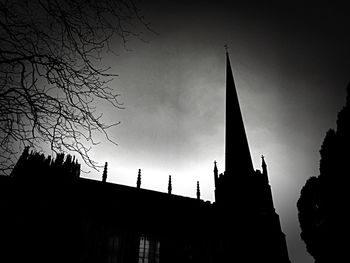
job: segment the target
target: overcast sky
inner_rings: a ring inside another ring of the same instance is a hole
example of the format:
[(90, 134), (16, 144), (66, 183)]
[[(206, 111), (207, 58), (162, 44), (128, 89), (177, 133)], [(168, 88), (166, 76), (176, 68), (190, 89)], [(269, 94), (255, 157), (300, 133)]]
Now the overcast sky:
[[(168, 176), (172, 174), (174, 194), (196, 197), (196, 180), (200, 181), (202, 199), (214, 201), (213, 161), (217, 159), (219, 172), (223, 172), (224, 165), (225, 54), (224, 45), (228, 45), (234, 75), (249, 144), (255, 169), (260, 169), (261, 162), (260, 155), (265, 155), (276, 209), (280, 217), (283, 231), (286, 235), (291, 262), (306, 263), (313, 262), (301, 240), (296, 205), (301, 189), (308, 177), (318, 175), (319, 149), (327, 130), (335, 127), (337, 113), (345, 104), (346, 85), (350, 80), (350, 35), (349, 10), (342, 7), (316, 2), (314, 6), (287, 4), (276, 6), (245, 4), (234, 4), (226, 2), (204, 4), (200, 1), (146, 1), (140, 5), (147, 20), (158, 34), (146, 33), (144, 38), (149, 42), (132, 41), (127, 45), (131, 52), (119, 48), (117, 56), (111, 55), (103, 61), (119, 75), (112, 84), (121, 95), (125, 110), (117, 110), (100, 106), (107, 120), (112, 122), (121, 121), (120, 125), (111, 130), (111, 137), (119, 143), (118, 147), (103, 141), (92, 153), (92, 157), (101, 162), (108, 162), (108, 181), (121, 184), (136, 186), (137, 170), (142, 169), (142, 187), (163, 192), (167, 191)], [(102, 173), (92, 172), (85, 177), (100, 179)]]

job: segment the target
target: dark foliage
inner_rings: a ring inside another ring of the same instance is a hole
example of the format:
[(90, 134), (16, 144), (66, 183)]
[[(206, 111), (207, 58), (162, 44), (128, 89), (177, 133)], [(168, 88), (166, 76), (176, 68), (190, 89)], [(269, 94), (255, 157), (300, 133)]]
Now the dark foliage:
[(0, 176), (0, 209), (1, 213), (0, 222), (0, 244), (1, 248), (0, 262), (23, 262), (27, 261), (44, 262), (80, 262), (75, 256), (74, 246), (79, 251), (79, 242), (80, 226), (77, 221), (78, 217), (77, 210), (77, 202), (79, 195), (79, 190), (75, 187), (80, 175), (80, 164), (69, 155), (58, 154), (55, 159), (33, 151), (29, 152), (29, 147), (26, 147), (14, 168), (10, 176)]
[(46, 181), (52, 179), (59, 179), (61, 180), (65, 178), (69, 180), (80, 177), (80, 165), (75, 158), (70, 155), (64, 156), (66, 155), (62, 153), (57, 155), (55, 159), (52, 159), (51, 156), (45, 157), (46, 155), (35, 152), (29, 152), (29, 147), (26, 147), (19, 159), (13, 170), (11, 174), (15, 179), (33, 182), (37, 183), (42, 181)]
[(349, 95), (350, 93), (350, 83), (347, 88), (347, 95), (346, 106), (339, 112), (337, 122), (337, 127), (336, 131), (332, 129), (328, 131), (320, 150), (321, 159), (319, 168), (320, 172), (319, 176), (309, 178), (301, 191), (300, 197), (297, 203), (299, 214), (298, 214), (301, 230), (301, 236), (307, 246), (307, 250), (315, 259), (315, 263), (330, 262), (339, 262), (345, 255), (345, 238), (348, 229), (347, 224), (346, 208), (348, 207), (345, 196), (349, 173), (348, 163), (350, 160), (348, 150), (350, 147), (350, 135), (349, 131), (350, 115)]

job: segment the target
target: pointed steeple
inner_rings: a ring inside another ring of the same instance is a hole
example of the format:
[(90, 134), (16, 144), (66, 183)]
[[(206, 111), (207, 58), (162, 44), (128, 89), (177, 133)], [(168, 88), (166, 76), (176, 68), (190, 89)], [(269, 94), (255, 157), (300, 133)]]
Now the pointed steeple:
[(196, 193), (198, 201), (200, 198), (200, 190), (199, 181), (197, 181), (197, 192)]
[(214, 171), (213, 169), (214, 174), (214, 178), (215, 188), (217, 186), (218, 178), (218, 174), (217, 163), (218, 162), (214, 161)]
[(249, 173), (253, 171), (253, 166), (251, 158), (247, 139), (242, 116), (235, 84), (234, 80), (231, 66), (228, 52), (226, 51), (226, 114), (225, 149), (225, 173), (232, 174), (236, 174)]
[(261, 156), (262, 160), (262, 164), (263, 174), (266, 170), (267, 166), (265, 161), (265, 157), (263, 155)]
[(171, 175), (169, 175), (168, 186), (168, 194), (171, 194), (172, 192), (172, 186)]
[(105, 164), (104, 169), (102, 177), (102, 182), (106, 182), (107, 176), (107, 167), (108, 163), (106, 161)]
[(140, 189), (141, 185), (141, 169), (138, 170), (137, 184), (137, 188)]
[(265, 160), (265, 158), (262, 154), (261, 159), (262, 157), (262, 165), (261, 165), (263, 173), (262, 171), (262, 173), (264, 176), (266, 181), (268, 182), (268, 178), (267, 167)]

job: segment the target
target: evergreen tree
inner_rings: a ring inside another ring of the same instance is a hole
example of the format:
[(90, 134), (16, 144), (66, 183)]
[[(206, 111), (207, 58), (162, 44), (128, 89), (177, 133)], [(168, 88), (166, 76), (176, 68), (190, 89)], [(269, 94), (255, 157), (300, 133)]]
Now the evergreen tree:
[(321, 159), (319, 169), (320, 173), (318, 177), (312, 177), (308, 179), (301, 191), (300, 197), (297, 203), (299, 220), (301, 229), (301, 237), (306, 244), (307, 250), (315, 259), (315, 263), (332, 262), (341, 262), (345, 257), (345, 239), (348, 227), (347, 213), (346, 209), (348, 205), (345, 200), (348, 171), (347, 165), (350, 160), (348, 150), (350, 147), (350, 135), (349, 131), (350, 115), (349, 103), (350, 91), (350, 82), (347, 88), (347, 97), (345, 107), (339, 112), (337, 122), (337, 130), (330, 129), (326, 135), (320, 150)]

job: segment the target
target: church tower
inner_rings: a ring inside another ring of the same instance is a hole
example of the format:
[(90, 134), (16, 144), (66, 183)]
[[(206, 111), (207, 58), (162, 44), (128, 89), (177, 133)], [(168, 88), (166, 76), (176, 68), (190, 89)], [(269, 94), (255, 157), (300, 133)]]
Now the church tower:
[(273, 202), (271, 189), (268, 178), (267, 165), (262, 155), (262, 172), (259, 170), (254, 170), (237, 93), (228, 52), (226, 50), (226, 94), (225, 139), (225, 171), (219, 175), (218, 167), (214, 161), (215, 202), (217, 222), (216, 225), (216, 230), (223, 242), (216, 250), (220, 251), (216, 257), (218, 262), (232, 262), (232, 253), (238, 258), (244, 259), (244, 262), (267, 262), (290, 263), (288, 253), (285, 236), (281, 228), (279, 217), (275, 210)]
[[(236, 203), (237, 199), (246, 198), (247, 191), (242, 191), (248, 186), (250, 178), (254, 173), (254, 170), (251, 157), (247, 138), (246, 134), (234, 79), (228, 52), (226, 50), (226, 89), (225, 124), (225, 172), (218, 175), (218, 170), (216, 164), (214, 166), (215, 192), (215, 200), (220, 205), (232, 205), (232, 201)], [(234, 205), (244, 205), (240, 202)]]

